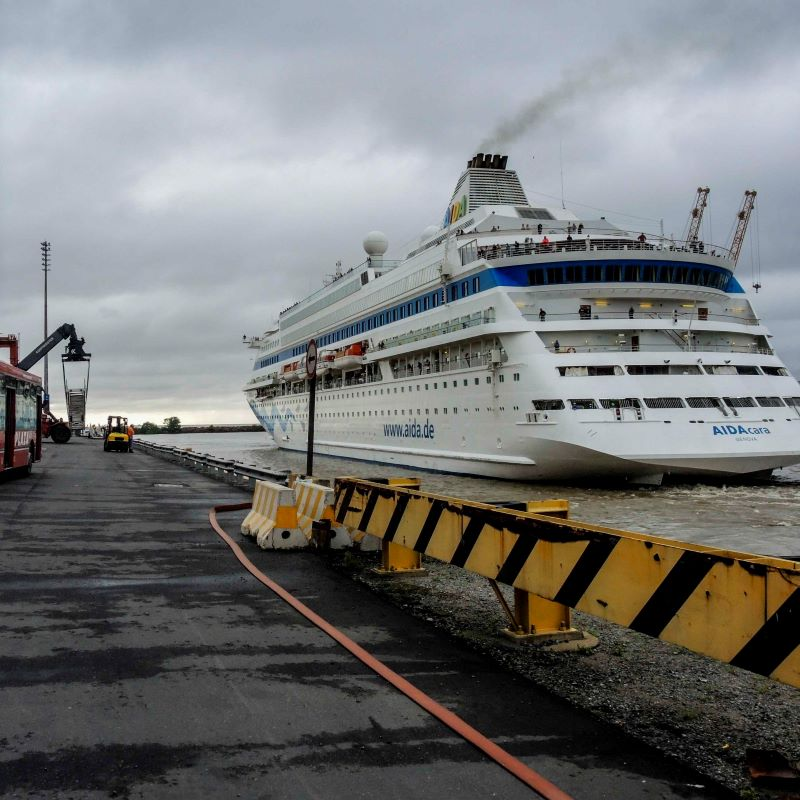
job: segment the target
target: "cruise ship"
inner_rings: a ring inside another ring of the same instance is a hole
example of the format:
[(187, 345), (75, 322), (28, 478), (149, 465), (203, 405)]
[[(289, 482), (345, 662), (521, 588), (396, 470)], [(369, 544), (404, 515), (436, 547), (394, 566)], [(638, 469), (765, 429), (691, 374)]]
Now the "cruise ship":
[(429, 226), (398, 261), (387, 259), (388, 241), (380, 231), (366, 235), (364, 262), (336, 273), (315, 292), (285, 310), (262, 336), (244, 338), (257, 351), (245, 394), (252, 411), (279, 448), (302, 451), (308, 447), (310, 382), (305, 355), (312, 339), (316, 346), (314, 452), (411, 468), (526, 481), (600, 479), (657, 485), (668, 475), (681, 480), (764, 477), (777, 468), (800, 462), (800, 386), (770, 345), (770, 336), (733, 271), (755, 194), (747, 192), (731, 249), (707, 244), (697, 238), (706, 196), (700, 190), (686, 241), (622, 229), (603, 218), (583, 218), (563, 208), (532, 205), (506, 156), (480, 153), (470, 159), (453, 192), (441, 225)]

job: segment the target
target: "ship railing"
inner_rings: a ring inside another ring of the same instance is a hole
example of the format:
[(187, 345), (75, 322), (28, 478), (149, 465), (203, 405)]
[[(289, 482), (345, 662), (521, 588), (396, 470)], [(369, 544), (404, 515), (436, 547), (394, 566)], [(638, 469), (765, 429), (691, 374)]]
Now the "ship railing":
[[(584, 229), (584, 233), (575, 239), (556, 239), (543, 244), (544, 234), (535, 238), (526, 237), (527, 240), (463, 248), (461, 256), (463, 264), (479, 259), (493, 260), (530, 255), (544, 255), (567, 252), (632, 251), (646, 251), (668, 253), (689, 253), (724, 259), (730, 259), (730, 250), (721, 246), (707, 246), (701, 242), (684, 241), (658, 237), (650, 237), (643, 243), (623, 232), (617, 239), (606, 230), (600, 231), (600, 235), (593, 238), (591, 230)], [(564, 230), (550, 231), (549, 235), (564, 235)], [(502, 232), (511, 236), (511, 230)]]
[(391, 369), (393, 378), (398, 379), (424, 376), (429, 375), (439, 375), (454, 371), (458, 371), (470, 368), (484, 368), (492, 365), (491, 354), (487, 352), (479, 354), (465, 354), (459, 357), (442, 357), (438, 360), (428, 361), (409, 362), (404, 365), (393, 365)]
[(484, 310), (476, 312), (470, 315), (465, 315), (443, 323), (424, 328), (413, 330), (401, 335), (387, 338), (378, 342), (377, 348), (380, 350), (395, 347), (446, 334), (485, 324), (495, 323), (496, 319), (496, 313), (494, 307), (490, 307)]
[(544, 319), (541, 318), (541, 306), (524, 305), (519, 308), (525, 318), (533, 320), (537, 319), (543, 322), (559, 321), (590, 320), (659, 319), (664, 321), (691, 322), (717, 321), (730, 322), (752, 326), (758, 326), (762, 324), (759, 318), (747, 315), (710, 313), (698, 314), (697, 309), (693, 311), (666, 311), (662, 313), (649, 311), (598, 311), (593, 308), (588, 316), (585, 312), (552, 313), (546, 310)]
[(553, 343), (545, 349), (560, 355), (567, 354), (610, 352), (653, 352), (672, 353), (676, 351), (685, 352), (709, 352), (766, 355), (775, 355), (775, 351), (771, 348), (743, 345), (708, 345), (700, 343), (668, 346), (663, 344), (647, 344), (633, 345), (629, 342), (620, 342), (611, 344), (572, 345), (561, 343), (556, 347)]

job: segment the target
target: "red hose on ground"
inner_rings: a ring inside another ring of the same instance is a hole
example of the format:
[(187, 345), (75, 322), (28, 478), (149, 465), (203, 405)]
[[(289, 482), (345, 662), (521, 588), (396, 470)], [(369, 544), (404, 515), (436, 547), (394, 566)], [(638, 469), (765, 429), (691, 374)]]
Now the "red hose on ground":
[(250, 503), (214, 506), (209, 512), (209, 520), (214, 530), (230, 547), (240, 562), (254, 577), (376, 673), (467, 741), (486, 754), (515, 777), (531, 788), (546, 800), (573, 800), (570, 796), (487, 738), (455, 714), (442, 706), (426, 694), (384, 664), (256, 568), (233, 538), (222, 529), (217, 519), (217, 513), (243, 510), (251, 507)]

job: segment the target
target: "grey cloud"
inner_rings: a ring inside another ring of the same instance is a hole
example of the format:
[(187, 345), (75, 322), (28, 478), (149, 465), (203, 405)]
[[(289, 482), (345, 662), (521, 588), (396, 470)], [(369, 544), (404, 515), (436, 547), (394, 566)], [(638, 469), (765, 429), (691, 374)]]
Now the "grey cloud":
[(0, 132), (0, 329), (21, 332), (32, 347), (41, 337), (41, 281), (38, 244), (45, 237), (53, 241), (50, 320), (75, 322), (95, 354), (89, 404), (101, 415), (128, 401), (137, 413), (164, 409), (202, 421), (216, 412), (250, 420), (240, 393), (252, 353), (241, 348), (241, 334), (259, 333), (282, 308), (318, 285), (340, 257), (346, 266), (362, 260), (361, 239), (372, 228), (387, 232), (391, 255), (441, 215), (459, 174), (478, 140), (565, 80), (601, 63), (626, 65), (607, 69), (604, 86), (598, 75), (580, 80), (574, 93), (562, 87), (541, 123), (523, 132), (508, 151), (528, 190), (560, 195), (558, 141), (563, 142), (567, 198), (656, 220), (664, 216), (667, 232), (682, 230), (696, 185), (712, 185), (709, 239), (725, 239), (744, 187), (759, 189), (759, 227), (765, 288), (756, 300), (795, 372), (800, 360), (791, 332), (795, 312), (785, 296), (797, 293), (788, 229), (797, 212), (795, 152), (798, 12), (794, 3), (699, 5), (683, 0), (666, 7), (661, 2), (552, 5), (517, 2), (494, 7), (466, 1), (457, 8), (428, 4), (297, 3), (125, 2), (58, 2), (0, 4), (0, 91), (5, 109)]

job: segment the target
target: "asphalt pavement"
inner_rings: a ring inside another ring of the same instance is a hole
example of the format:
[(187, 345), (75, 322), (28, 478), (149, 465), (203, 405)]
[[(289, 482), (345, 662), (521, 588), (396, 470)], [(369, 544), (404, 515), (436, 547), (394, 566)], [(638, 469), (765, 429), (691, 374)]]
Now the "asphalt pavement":
[[(74, 439), (64, 446), (47, 443), (32, 476), (0, 483), (0, 797), (29, 798), (326, 798), (437, 798), (530, 798), (533, 792), (362, 665), (246, 573), (207, 522), (211, 505), (246, 501), (243, 491), (145, 453), (103, 453), (101, 441)], [(722, 798), (731, 796), (686, 768), (503, 669), (333, 571), (314, 553), (261, 552), (252, 540), (242, 540), (248, 556), (263, 571), (417, 686), (575, 798)], [(228, 531), (237, 532), (242, 513), (219, 517)]]

